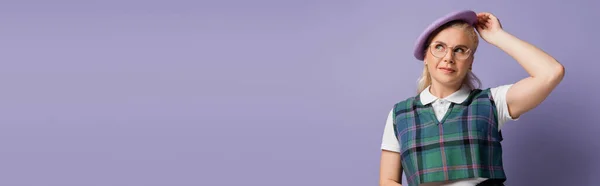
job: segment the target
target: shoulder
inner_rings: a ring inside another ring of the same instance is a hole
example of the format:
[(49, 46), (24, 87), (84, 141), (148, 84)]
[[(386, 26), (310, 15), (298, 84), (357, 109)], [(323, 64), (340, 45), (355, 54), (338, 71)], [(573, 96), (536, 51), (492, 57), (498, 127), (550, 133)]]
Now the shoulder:
[(490, 91), (490, 88), (486, 88), (488, 89), (472, 89), (469, 94), (466, 100), (466, 104), (481, 103), (481, 101), (486, 100), (490, 100), (492, 99)]
[(396, 102), (395, 105), (403, 104), (412, 103), (416, 101), (418, 101), (419, 97), (418, 95), (416, 96), (414, 96), (406, 98), (402, 100)]
[(502, 85), (493, 87), (489, 87), (484, 89), (473, 89), (471, 92), (471, 97), (477, 98), (488, 97), (494, 100), (499, 99), (503, 100), (506, 96), (507, 91), (509, 90), (512, 85), (513, 84), (505, 84), (507, 85)]
[(397, 112), (401, 110), (404, 110), (410, 108), (414, 105), (414, 103), (419, 101), (419, 96), (412, 96), (414, 97), (410, 97), (395, 103), (393, 107), (392, 112)]
[(490, 88), (489, 87), (489, 91), (491, 95), (494, 99), (500, 99), (504, 100), (506, 96), (506, 94), (510, 88), (514, 84), (505, 84), (507, 85), (502, 85)]
[(499, 86), (493, 87), (486, 89), (487, 91), (487, 95), (491, 99), (495, 106), (498, 118), (498, 128), (501, 129), (506, 122), (511, 121), (515, 121), (519, 119), (514, 117), (510, 115), (508, 106), (506, 98), (508, 90), (512, 87), (513, 84), (505, 84)]

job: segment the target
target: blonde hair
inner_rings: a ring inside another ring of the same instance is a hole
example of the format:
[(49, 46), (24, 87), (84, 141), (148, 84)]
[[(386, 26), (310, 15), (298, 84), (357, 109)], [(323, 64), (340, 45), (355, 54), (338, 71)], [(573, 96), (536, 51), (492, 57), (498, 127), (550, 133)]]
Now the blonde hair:
[[(462, 21), (453, 21), (442, 26), (432, 33), (428, 39), (426, 43), (430, 43), (434, 36), (442, 30), (449, 27), (464, 29), (467, 34), (473, 42), (472, 55), (474, 54), (477, 48), (479, 41), (478, 35), (477, 34), (472, 26)], [(421, 92), (431, 85), (432, 80), (429, 72), (426, 66), (424, 64), (422, 75), (418, 78), (417, 85), (418, 83), (417, 89), (417, 93)], [(481, 82), (479, 78), (470, 70), (465, 77), (462, 84), (465, 85), (471, 89), (477, 89), (481, 87)], [(423, 52), (427, 52), (427, 46)]]

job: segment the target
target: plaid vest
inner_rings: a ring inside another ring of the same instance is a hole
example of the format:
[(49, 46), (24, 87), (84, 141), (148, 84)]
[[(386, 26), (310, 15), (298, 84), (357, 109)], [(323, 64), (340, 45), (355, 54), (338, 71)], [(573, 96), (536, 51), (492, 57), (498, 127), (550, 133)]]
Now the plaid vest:
[(472, 90), (468, 98), (461, 104), (451, 103), (447, 112), (441, 121), (438, 121), (430, 104), (425, 105), (421, 104), (420, 97), (416, 96), (395, 104), (394, 109), (394, 132), (401, 146), (401, 162), (409, 185), (413, 186), (424, 183), (480, 177), (493, 179), (506, 180), (503, 168), (501, 142), (503, 138), (498, 129), (496, 108), (489, 89), (483, 90)]

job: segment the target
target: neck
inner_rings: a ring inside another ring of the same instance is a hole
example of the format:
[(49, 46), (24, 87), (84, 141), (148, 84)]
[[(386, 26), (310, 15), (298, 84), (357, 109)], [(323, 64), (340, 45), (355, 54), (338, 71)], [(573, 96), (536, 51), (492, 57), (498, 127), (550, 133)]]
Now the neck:
[(430, 86), (429, 90), (431, 93), (433, 95), (439, 98), (444, 98), (452, 94), (457, 91), (461, 88), (461, 84), (455, 85), (445, 85), (438, 83), (432, 82), (431, 86)]

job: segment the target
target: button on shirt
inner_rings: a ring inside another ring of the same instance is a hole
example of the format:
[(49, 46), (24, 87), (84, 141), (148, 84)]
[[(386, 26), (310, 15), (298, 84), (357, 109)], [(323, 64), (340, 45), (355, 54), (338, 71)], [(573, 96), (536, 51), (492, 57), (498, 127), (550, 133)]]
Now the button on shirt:
[[(471, 90), (466, 86), (462, 86), (459, 90), (444, 98), (435, 97), (430, 91), (428, 87), (420, 93), (420, 98), (423, 105), (431, 104), (437, 118), (440, 122), (446, 114), (451, 103), (460, 104), (468, 98)], [(509, 113), (506, 101), (506, 96), (508, 89), (513, 85), (512, 84), (491, 88), (492, 97), (497, 109), (499, 131), (506, 121), (513, 120), (518, 120), (518, 118), (512, 118)], [(400, 145), (394, 133), (393, 124), (393, 108), (389, 113), (385, 126), (381, 147), (384, 150), (396, 152), (400, 152)], [(422, 184), (422, 186), (474, 186), (483, 181), (487, 178), (475, 178), (473, 179), (468, 179), (444, 182), (442, 183), (430, 183)]]
[(435, 112), (436, 118), (437, 116), (438, 121), (441, 121), (442, 119), (445, 115), (449, 107), (451, 102), (444, 99), (436, 99), (432, 104), (432, 106)]

